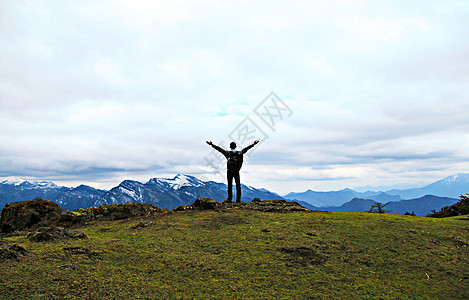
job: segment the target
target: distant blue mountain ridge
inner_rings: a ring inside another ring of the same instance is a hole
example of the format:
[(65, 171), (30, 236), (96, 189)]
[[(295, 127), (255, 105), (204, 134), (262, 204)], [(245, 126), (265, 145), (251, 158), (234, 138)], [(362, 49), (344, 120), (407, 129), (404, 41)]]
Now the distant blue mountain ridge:
[[(398, 214), (413, 213), (417, 216), (427, 216), (433, 209), (438, 211), (445, 206), (449, 206), (457, 202), (459, 200), (454, 198), (442, 197), (430, 195), (428, 195), (414, 199), (402, 200), (394, 202), (389, 202), (383, 209), (389, 214)], [(372, 204), (382, 201), (377, 201), (366, 199), (355, 198), (339, 206), (323, 207), (316, 207), (305, 202), (299, 201), (301, 205), (312, 210), (343, 212), (365, 212), (371, 208)]]
[(427, 195), (431, 195), (443, 197), (456, 198), (460, 195), (464, 195), (469, 192), (469, 172), (453, 175), (420, 188), (404, 189), (394, 189), (383, 192), (384, 191), (374, 192), (376, 191), (361, 192), (357, 192), (350, 189), (346, 189), (339, 191), (321, 192), (317, 192), (310, 190), (300, 193), (290, 193), (284, 196), (285, 199), (292, 200), (300, 200), (316, 207), (323, 207), (340, 206), (354, 198), (369, 199), (378, 202), (385, 202), (396, 201), (420, 198)]
[(290, 193), (284, 196), (285, 199), (292, 200), (298, 200), (306, 202), (317, 207), (322, 207), (339, 206), (355, 198), (359, 198), (375, 200), (375, 201), (380, 202), (398, 201), (403, 199), (398, 195), (393, 195), (383, 192), (357, 192), (348, 188), (338, 191), (320, 192), (309, 190), (305, 192), (299, 193)]
[[(51, 182), (32, 182), (20, 180), (13, 181), (7, 180), (0, 182), (0, 210), (7, 203), (34, 199), (38, 197), (56, 202), (64, 209), (76, 209), (115, 203), (136, 202), (153, 204), (161, 208), (171, 209), (181, 205), (191, 204), (195, 199), (202, 197), (208, 197), (218, 201), (223, 201), (226, 197), (227, 184), (210, 181), (202, 181), (190, 175), (177, 174), (174, 178), (152, 178), (146, 183), (130, 180), (126, 180), (108, 191), (83, 185), (73, 188), (58, 186)], [(254, 198), (269, 199), (285, 199), (289, 201), (297, 201), (304, 206), (311, 209), (337, 211), (364, 211), (370, 208), (373, 202), (392, 202), (386, 207), (394, 213), (414, 212), (424, 216), (433, 209), (439, 210), (441, 207), (455, 203), (458, 196), (469, 192), (469, 174), (458, 174), (443, 179), (424, 187), (404, 190), (400, 190), (357, 192), (350, 189), (326, 192), (316, 192), (311, 190), (301, 193), (290, 193), (282, 197), (263, 188), (258, 188), (242, 185), (242, 201), (249, 202)]]

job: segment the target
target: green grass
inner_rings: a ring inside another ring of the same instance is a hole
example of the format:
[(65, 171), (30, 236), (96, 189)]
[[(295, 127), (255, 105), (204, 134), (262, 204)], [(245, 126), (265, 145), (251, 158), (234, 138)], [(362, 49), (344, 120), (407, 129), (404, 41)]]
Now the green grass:
[[(30, 242), (25, 236), (4, 238), (0, 243), (9, 244), (18, 243), (28, 250), (29, 254), (19, 259), (0, 262), (0, 299), (324, 299), (469, 299), (469, 222), (463, 217), (440, 219), (381, 214), (313, 212), (309, 213), (269, 213), (240, 210), (223, 211), (191, 211), (163, 214), (149, 218), (107, 222), (95, 222), (79, 229), (90, 237), (86, 240), (71, 240), (43, 243)], [(154, 223), (147, 227), (130, 229), (141, 220), (150, 220)], [(75, 254), (70, 247), (81, 247), (83, 254)]]

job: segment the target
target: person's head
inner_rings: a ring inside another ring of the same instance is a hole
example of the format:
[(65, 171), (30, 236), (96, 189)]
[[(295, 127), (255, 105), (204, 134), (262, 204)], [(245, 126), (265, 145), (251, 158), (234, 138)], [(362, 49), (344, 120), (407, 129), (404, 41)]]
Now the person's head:
[(235, 142), (231, 142), (230, 144), (230, 148), (233, 149), (237, 148), (236, 147), (236, 143)]

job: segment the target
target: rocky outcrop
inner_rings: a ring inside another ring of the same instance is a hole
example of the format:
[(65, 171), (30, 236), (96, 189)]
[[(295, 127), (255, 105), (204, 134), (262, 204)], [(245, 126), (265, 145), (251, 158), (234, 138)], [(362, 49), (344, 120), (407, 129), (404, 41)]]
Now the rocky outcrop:
[[(166, 209), (160, 209), (154, 205), (145, 203), (141, 203), (105, 204), (97, 208), (93, 207), (85, 209), (80, 209), (73, 211), (68, 211), (62, 215), (62, 209), (54, 202), (37, 198), (38, 199), (22, 202), (8, 203), (1, 212), (0, 229), (0, 233), (13, 233), (23, 231), (38, 231), (37, 239), (50, 239), (59, 238), (65, 233), (55, 230), (55, 233), (35, 230), (38, 228), (45, 227), (55, 228), (55, 226), (69, 227), (82, 225), (89, 221), (102, 220), (110, 221), (138, 217), (143, 217), (166, 212)], [(48, 237), (52, 233), (52, 238)]]
[(89, 221), (102, 220), (108, 221), (125, 219), (135, 217), (143, 217), (166, 212), (166, 209), (160, 209), (153, 204), (129, 202), (122, 204), (104, 204), (97, 208), (92, 207), (87, 209), (79, 209), (75, 211), (69, 211), (62, 216), (58, 223), (59, 225), (68, 227), (83, 224)]
[(306, 212), (311, 211), (303, 206), (296, 202), (283, 200), (265, 200), (263, 201), (258, 198), (256, 198), (247, 205), (246, 209), (267, 212)]
[(195, 200), (195, 201), (191, 206), (194, 208), (203, 210), (214, 209), (221, 205), (222, 204), (218, 202), (209, 198), (199, 198)]
[(0, 230), (3, 233), (10, 233), (15, 231), (31, 229), (32, 228), (36, 228), (42, 224), (56, 221), (60, 218), (62, 210), (57, 204), (51, 201), (36, 198), (35, 200), (32, 200), (21, 202), (10, 203), (6, 204), (1, 213)]
[(209, 198), (198, 198), (192, 205), (182, 206), (177, 207), (172, 211), (197, 210), (220, 210), (239, 209), (260, 211), (267, 212), (306, 212), (311, 211), (296, 202), (289, 201), (283, 200), (265, 200), (263, 201), (258, 198), (254, 198), (250, 203), (242, 202), (230, 202), (226, 201), (222, 202), (218, 202)]

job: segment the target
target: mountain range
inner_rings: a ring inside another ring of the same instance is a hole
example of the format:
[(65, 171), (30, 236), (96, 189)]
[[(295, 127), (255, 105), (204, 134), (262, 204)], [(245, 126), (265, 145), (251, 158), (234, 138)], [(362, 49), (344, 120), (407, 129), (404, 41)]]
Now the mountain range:
[[(5, 203), (30, 200), (38, 197), (56, 202), (64, 209), (74, 210), (80, 208), (97, 207), (103, 204), (116, 204), (130, 202), (150, 203), (162, 208), (172, 209), (178, 206), (192, 204), (196, 198), (207, 197), (222, 202), (226, 197), (227, 184), (212, 181), (204, 182), (192, 176), (179, 174), (172, 179), (164, 178), (154, 178), (145, 183), (131, 180), (126, 180), (110, 190), (106, 191), (83, 185), (73, 188), (58, 186), (51, 182), (33, 182), (18, 180), (7, 180), (0, 183), (0, 209), (4, 208)], [(269, 199), (283, 199), (281, 196), (264, 189), (258, 189), (242, 184), (242, 201), (249, 202), (254, 198)]]
[(0, 210), (4, 207), (6, 203), (30, 200), (37, 198), (47, 199), (55, 202), (65, 209), (72, 209), (85, 208), (93, 206), (106, 192), (105, 190), (96, 189), (90, 186), (82, 185), (74, 188), (59, 186), (51, 182), (42, 181), (40, 182), (34, 182), (19, 180), (8, 180), (0, 182)]
[(317, 207), (339, 206), (355, 198), (359, 198), (375, 200), (375, 201), (380, 202), (399, 201), (403, 199), (398, 195), (393, 195), (383, 192), (374, 192), (370, 191), (366, 192), (357, 192), (353, 190), (347, 188), (339, 191), (319, 192), (310, 190), (300, 193), (290, 193), (284, 196), (285, 199), (290, 200), (298, 200), (303, 201)]
[[(64, 209), (72, 210), (105, 204), (132, 202), (148, 203), (153, 204), (161, 208), (171, 209), (181, 205), (191, 204), (196, 198), (207, 197), (222, 202), (226, 197), (227, 184), (210, 181), (202, 181), (190, 175), (177, 174), (174, 178), (152, 178), (146, 183), (130, 180), (126, 180), (108, 191), (82, 185), (74, 188), (59, 186), (51, 182), (34, 182), (19, 180), (8, 180), (0, 182), (0, 210), (7, 203), (34, 199), (38, 197), (56, 202)], [(433, 209), (438, 210), (442, 207), (456, 203), (458, 196), (469, 192), (469, 174), (457, 174), (438, 181), (424, 187), (404, 190), (398, 190), (358, 192), (350, 189), (344, 189), (339, 191), (321, 192), (309, 190), (302, 193), (292, 193), (282, 196), (264, 189), (242, 185), (242, 201), (249, 202), (254, 198), (269, 199), (285, 199), (291, 201), (297, 201), (305, 207), (316, 210), (343, 211), (364, 211), (370, 208), (373, 202), (391, 202), (386, 208), (392, 213), (399, 214), (413, 211), (418, 215), (425, 215)]]
[[(128, 180), (124, 181), (118, 186), (105, 193), (95, 204), (96, 207), (102, 204), (107, 204), (131, 202), (150, 203), (162, 208), (172, 209), (178, 206), (192, 204), (196, 198), (207, 197), (217, 201), (223, 201), (227, 195), (227, 184), (219, 183), (212, 181), (204, 182), (192, 176), (179, 174), (172, 179), (160, 178), (153, 178), (144, 184), (137, 181), (132, 181)], [(253, 198), (270, 199), (279, 199), (281, 197), (264, 189), (258, 189), (245, 185), (241, 185), (242, 195), (241, 201), (250, 202)]]
[[(427, 195), (419, 198), (404, 200), (394, 202), (390, 202), (384, 207), (385, 213), (398, 214), (413, 213), (417, 216), (425, 216), (430, 213), (432, 209), (438, 210), (445, 206), (449, 206), (457, 202), (459, 199), (431, 195)], [(340, 206), (320, 207), (316, 207), (305, 202), (300, 202), (301, 205), (312, 210), (343, 212), (365, 212), (371, 208), (372, 204), (381, 201), (376, 201), (369, 199), (354, 198)]]
[(355, 198), (368, 199), (378, 202), (390, 202), (420, 198), (426, 195), (432, 195), (441, 197), (458, 198), (459, 195), (463, 195), (469, 192), (469, 172), (453, 175), (420, 188), (404, 189), (395, 189), (384, 191), (377, 191), (357, 192), (350, 189), (346, 189), (338, 191), (320, 192), (309, 190), (299, 193), (290, 193), (284, 196), (285, 199), (292, 200), (300, 200), (316, 207), (322, 207), (339, 206)]

